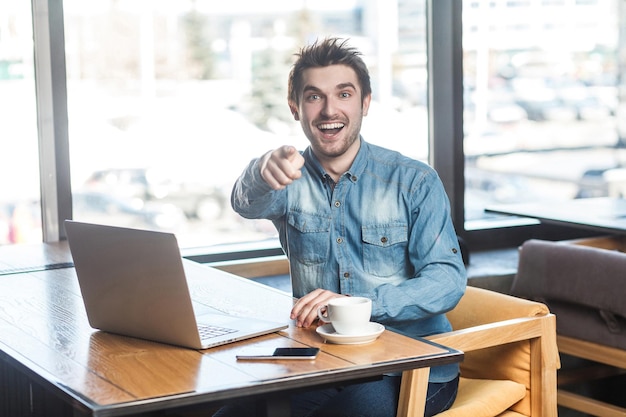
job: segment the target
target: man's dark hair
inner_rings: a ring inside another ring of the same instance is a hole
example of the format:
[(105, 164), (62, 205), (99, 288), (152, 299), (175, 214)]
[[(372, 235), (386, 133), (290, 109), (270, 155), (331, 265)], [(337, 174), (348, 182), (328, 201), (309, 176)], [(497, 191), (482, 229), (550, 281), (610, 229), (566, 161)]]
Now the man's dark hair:
[(302, 83), (302, 72), (309, 68), (313, 68), (324, 67), (332, 65), (345, 65), (353, 69), (357, 75), (362, 92), (361, 100), (371, 93), (371, 87), (369, 73), (367, 67), (361, 57), (361, 53), (355, 48), (347, 45), (348, 41), (337, 38), (327, 38), (304, 47), (295, 55), (297, 59), (290, 72), (288, 82), (288, 100), (298, 105), (299, 103), (299, 94), (303, 88)]

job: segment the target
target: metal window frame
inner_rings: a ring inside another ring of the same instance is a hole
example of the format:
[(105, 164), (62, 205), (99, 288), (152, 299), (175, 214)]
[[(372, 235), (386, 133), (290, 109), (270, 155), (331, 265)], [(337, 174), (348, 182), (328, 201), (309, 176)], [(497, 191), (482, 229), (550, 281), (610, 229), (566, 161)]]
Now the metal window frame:
[(33, 29), (34, 43), (35, 79), (38, 131), (43, 242), (54, 242), (65, 238), (65, 232), (62, 227), (63, 221), (72, 217), (72, 199), (71, 195), (66, 80), (63, 8), (63, 1), (47, 0), (32, 0)]

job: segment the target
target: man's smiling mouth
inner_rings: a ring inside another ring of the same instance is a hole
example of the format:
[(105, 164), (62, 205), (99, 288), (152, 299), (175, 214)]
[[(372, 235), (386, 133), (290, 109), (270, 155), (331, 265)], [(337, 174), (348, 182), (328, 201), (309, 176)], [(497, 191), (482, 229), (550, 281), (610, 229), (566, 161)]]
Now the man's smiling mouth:
[(328, 134), (330, 135), (338, 133), (345, 125), (344, 123), (334, 122), (336, 123), (325, 123), (318, 125), (318, 129), (320, 129), (324, 134)]

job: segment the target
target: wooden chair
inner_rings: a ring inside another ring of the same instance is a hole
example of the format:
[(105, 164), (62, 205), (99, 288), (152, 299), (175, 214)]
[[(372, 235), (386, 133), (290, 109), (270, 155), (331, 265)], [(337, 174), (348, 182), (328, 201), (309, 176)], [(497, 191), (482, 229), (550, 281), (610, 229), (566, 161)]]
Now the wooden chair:
[[(555, 317), (543, 304), (475, 287), (468, 287), (458, 305), (448, 315), (454, 330), (450, 332), (429, 337), (432, 341), (464, 351), (466, 356), (461, 366), (461, 379), (457, 398), (450, 410), (439, 414), (440, 417), (521, 416), (553, 417), (557, 415), (556, 394), (556, 371), (560, 364), (556, 344)], [(428, 373), (422, 370), (406, 371), (403, 375), (397, 416), (423, 417)]]
[(598, 399), (584, 391), (574, 392), (573, 387), (582, 382), (589, 387), (603, 378), (626, 373), (626, 305), (623, 300), (624, 279), (626, 279), (626, 256), (623, 245), (611, 239), (592, 239), (572, 242), (553, 242), (538, 240), (530, 240), (524, 243), (520, 249), (518, 272), (513, 283), (512, 292), (520, 296), (545, 303), (557, 317), (557, 341), (559, 352), (577, 359), (580, 364), (558, 371), (557, 405), (595, 416), (607, 417), (626, 416), (626, 408)]

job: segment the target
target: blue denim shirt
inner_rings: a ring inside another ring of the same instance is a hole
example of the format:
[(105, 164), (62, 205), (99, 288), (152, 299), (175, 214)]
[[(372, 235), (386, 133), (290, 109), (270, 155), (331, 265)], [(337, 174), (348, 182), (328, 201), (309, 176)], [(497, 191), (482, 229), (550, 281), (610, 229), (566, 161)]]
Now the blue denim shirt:
[[(334, 186), (309, 147), (303, 153), (305, 161), (301, 177), (283, 190), (273, 191), (262, 178), (257, 160), (252, 161), (236, 183), (231, 198), (233, 207), (242, 217), (271, 219), (278, 231), (281, 244), (290, 261), (294, 297), (300, 297), (317, 288), (323, 288), (342, 294), (372, 298), (372, 320), (411, 336), (425, 336), (452, 330), (445, 313), (455, 306), (465, 290), (466, 274), (456, 234), (451, 221), (449, 202), (438, 175), (430, 166), (392, 151), (370, 144), (361, 139), (361, 147), (351, 167)], [(430, 382), (447, 382), (458, 374), (458, 365), (432, 368)]]

